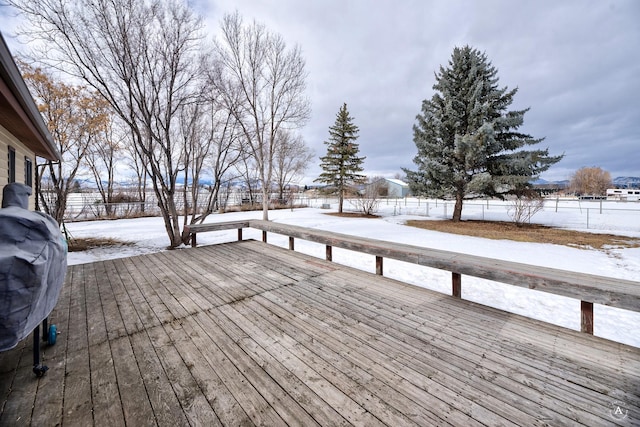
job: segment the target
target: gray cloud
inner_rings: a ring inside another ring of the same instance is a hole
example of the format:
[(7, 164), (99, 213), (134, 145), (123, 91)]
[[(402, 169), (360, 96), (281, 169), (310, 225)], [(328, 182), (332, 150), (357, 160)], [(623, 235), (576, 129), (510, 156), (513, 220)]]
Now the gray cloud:
[[(547, 137), (540, 145), (549, 148), (552, 154), (566, 153), (565, 158), (542, 177), (549, 179), (564, 179), (581, 166), (599, 166), (615, 175), (640, 175), (637, 151), (640, 144), (640, 103), (636, 99), (640, 92), (640, 58), (636, 51), (640, 45), (640, 3), (632, 1), (540, 1), (536, 2), (502, 1), (467, 2), (463, 1), (430, 2), (424, 1), (334, 1), (310, 2), (286, 1), (268, 2), (244, 0), (218, 2), (218, 13), (211, 22), (218, 22), (222, 13), (237, 10), (248, 19), (256, 19), (282, 35), (288, 43), (300, 45), (306, 58), (309, 75), (309, 96), (313, 104), (313, 117), (302, 133), (319, 156), (326, 150), (323, 142), (342, 102), (346, 102), (360, 129), (359, 141), (362, 154), (366, 155), (365, 167), (370, 173), (393, 175), (405, 167), (413, 167), (412, 160), (416, 152), (412, 139), (412, 127), (423, 100), (432, 96), (435, 71), (449, 60), (453, 47), (468, 44), (486, 52), (498, 69), (501, 85), (520, 88), (512, 108), (530, 108), (522, 129), (536, 137)], [(319, 173), (317, 166), (308, 171), (311, 178)]]
[[(615, 176), (626, 175), (640, 176), (638, 149), (640, 145), (640, 56), (638, 50), (640, 43), (640, 2), (632, 0), (544, 0), (533, 2), (506, 0), (474, 1), (376, 0), (319, 0), (302, 2), (297, 0), (197, 0), (189, 2), (203, 15), (209, 32), (214, 35), (224, 14), (237, 10), (248, 20), (254, 19), (265, 24), (270, 31), (280, 33), (288, 44), (301, 46), (309, 74), (307, 94), (312, 103), (312, 119), (301, 132), (318, 157), (326, 152), (324, 142), (340, 106), (345, 101), (360, 130), (359, 142), (367, 173), (392, 176), (405, 167), (413, 168), (412, 160), (416, 153), (412, 138), (412, 127), (423, 100), (433, 96), (434, 72), (447, 63), (454, 47), (468, 44), (485, 52), (496, 67), (502, 86), (519, 87), (512, 109), (531, 108), (525, 117), (524, 131), (546, 139), (539, 146), (549, 147), (551, 154), (565, 153), (565, 158), (542, 176), (547, 179), (564, 179), (581, 166), (600, 166)], [(321, 172), (316, 163), (308, 172), (307, 182), (311, 182)]]

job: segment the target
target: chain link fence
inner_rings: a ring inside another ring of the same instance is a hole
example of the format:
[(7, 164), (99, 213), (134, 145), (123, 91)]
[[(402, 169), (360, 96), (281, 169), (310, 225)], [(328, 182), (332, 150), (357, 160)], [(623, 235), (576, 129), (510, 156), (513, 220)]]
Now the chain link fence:
[[(532, 217), (531, 222), (553, 226), (555, 225), (579, 229), (640, 231), (640, 201), (582, 200), (564, 198), (547, 198), (544, 202), (544, 208)], [(88, 220), (108, 218), (129, 218), (143, 216), (159, 216), (160, 211), (154, 194), (148, 194), (144, 203), (135, 201), (107, 204), (103, 203), (97, 193), (72, 193), (68, 201), (65, 220), (69, 221)], [(420, 217), (439, 220), (452, 218), (455, 201), (450, 200), (430, 199), (408, 197), (406, 198), (379, 198), (376, 213), (383, 216), (403, 216)], [(462, 216), (462, 220), (512, 221), (509, 210), (512, 206), (511, 202), (492, 199), (464, 201)], [(338, 199), (302, 193), (293, 193), (281, 198), (276, 194), (271, 194), (272, 205), (282, 208), (293, 207), (307, 207), (330, 210), (338, 209)], [(220, 196), (217, 206), (225, 210), (238, 210), (261, 209), (261, 199), (256, 195), (250, 199), (247, 194), (240, 192), (234, 192)], [(357, 212), (356, 204), (345, 198), (343, 206), (344, 212)], [(180, 213), (185, 212), (185, 201), (179, 199), (177, 208)], [(196, 208), (199, 213), (205, 208), (202, 203)], [(189, 212), (193, 210), (188, 198), (187, 205)], [(206, 200), (206, 194), (202, 194), (199, 200)]]
[[(579, 229), (640, 231), (640, 202), (634, 201), (596, 200), (582, 200), (566, 198), (546, 198), (544, 202), (544, 208), (532, 217), (531, 223), (535, 223), (553, 226), (561, 226)], [(452, 218), (455, 201), (449, 200), (414, 198), (380, 198), (377, 213), (384, 216), (414, 216), (439, 220)], [(512, 206), (511, 202), (494, 199), (474, 200), (465, 200), (463, 205), (462, 220), (512, 221), (509, 210)], [(337, 209), (338, 200), (324, 197), (310, 198), (308, 203), (309, 207)], [(355, 206), (346, 199), (343, 205), (344, 212), (356, 212)]]

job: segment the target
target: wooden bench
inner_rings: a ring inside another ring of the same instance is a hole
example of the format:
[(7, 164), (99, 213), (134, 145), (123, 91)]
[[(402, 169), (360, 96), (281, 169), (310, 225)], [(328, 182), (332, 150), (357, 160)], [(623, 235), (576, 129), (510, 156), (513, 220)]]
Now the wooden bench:
[[(294, 250), (294, 237), (326, 245), (326, 260), (332, 260), (332, 248), (337, 247), (369, 254), (376, 257), (376, 273), (382, 276), (384, 257), (424, 266), (446, 270), (452, 272), (452, 295), (461, 298), (462, 282), (461, 278), (463, 274), (581, 300), (581, 331), (593, 334), (593, 303), (640, 312), (640, 282), (568, 271), (490, 258), (373, 239), (261, 220), (250, 220), (191, 226), (191, 233), (238, 228), (241, 241), (241, 229), (250, 227), (263, 231), (263, 241), (267, 242), (267, 232), (289, 236), (289, 248)], [(195, 234), (192, 234), (192, 245), (195, 246)]]
[(249, 221), (233, 221), (231, 222), (210, 223), (187, 225), (185, 227), (185, 231), (190, 234), (191, 238), (191, 246), (196, 248), (197, 244), (197, 239), (196, 237), (197, 233), (205, 232), (218, 231), (232, 229), (238, 229), (238, 241), (242, 241), (242, 228), (250, 228)]

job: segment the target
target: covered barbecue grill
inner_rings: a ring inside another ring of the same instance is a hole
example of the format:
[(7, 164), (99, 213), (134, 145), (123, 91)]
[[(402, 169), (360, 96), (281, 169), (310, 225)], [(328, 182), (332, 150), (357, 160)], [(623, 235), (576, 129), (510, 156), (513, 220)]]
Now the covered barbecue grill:
[(31, 193), (31, 187), (17, 183), (12, 183), (4, 187), (2, 205), (0, 212), (0, 352), (13, 348), (33, 331), (34, 335), (34, 373), (41, 377), (48, 368), (40, 364), (39, 344), (40, 324), (44, 325), (43, 338), (50, 344), (54, 344), (57, 332), (55, 325), (47, 325), (47, 319), (57, 302), (66, 272), (66, 257), (67, 247), (57, 222), (49, 215), (28, 210), (28, 198)]

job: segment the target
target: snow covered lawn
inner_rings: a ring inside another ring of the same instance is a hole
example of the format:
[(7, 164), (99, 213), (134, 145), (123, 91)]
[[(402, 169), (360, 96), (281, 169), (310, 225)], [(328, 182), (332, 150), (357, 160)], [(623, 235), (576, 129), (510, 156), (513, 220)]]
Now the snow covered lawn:
[[(638, 281), (640, 277), (640, 248), (625, 249), (611, 248), (604, 250), (581, 249), (549, 244), (523, 243), (504, 240), (493, 240), (442, 233), (405, 226), (405, 220), (426, 218), (404, 215), (394, 215), (391, 209), (383, 207), (378, 219), (344, 218), (326, 215), (327, 210), (313, 208), (272, 211), (268, 214), (272, 221), (360, 236), (543, 266)], [(476, 278), (462, 276), (462, 298), (577, 330), (580, 330), (580, 301), (572, 299)], [(135, 242), (134, 247), (104, 248), (69, 254), (68, 261), (70, 265), (106, 259), (131, 256), (165, 250), (168, 240), (161, 217), (133, 219), (68, 223), (67, 228), (73, 237), (106, 237)], [(596, 305), (594, 309), (594, 335), (640, 347), (640, 313)], [(385, 260), (385, 276), (449, 294), (451, 279), (450, 272), (390, 260)], [(335, 248), (332, 253), (334, 262), (375, 272), (375, 260), (373, 256)], [(198, 245), (222, 243), (237, 240), (236, 230), (198, 234)], [(243, 212), (211, 215), (206, 222), (216, 222), (246, 219), (261, 219), (262, 212)], [(295, 250), (324, 259), (325, 246), (296, 239)], [(636, 230), (640, 221), (634, 216), (626, 216), (629, 227), (616, 223), (610, 228), (618, 233), (640, 238), (640, 231)], [(288, 248), (288, 237), (269, 234), (269, 243)], [(261, 231), (249, 229), (243, 232), (243, 238), (261, 239)], [(556, 227), (561, 216), (554, 215), (553, 222)], [(605, 232), (605, 227), (599, 227), (598, 231)]]

